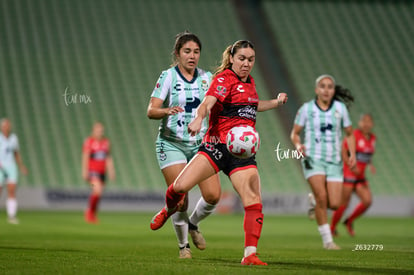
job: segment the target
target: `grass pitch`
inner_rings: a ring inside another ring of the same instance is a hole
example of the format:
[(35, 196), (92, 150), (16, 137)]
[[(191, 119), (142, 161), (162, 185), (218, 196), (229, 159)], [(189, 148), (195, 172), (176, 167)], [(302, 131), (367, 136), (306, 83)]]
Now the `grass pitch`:
[[(340, 273), (349, 274), (414, 274), (414, 222), (412, 218), (386, 218), (364, 217), (355, 223), (356, 237), (349, 237), (341, 224), (338, 229), (341, 236), (335, 240), (343, 249), (339, 251), (328, 251), (324, 250), (314, 221), (309, 221), (306, 216), (277, 216), (265, 215), (264, 225), (258, 251), (261, 259), (269, 264), (268, 266), (240, 266), (243, 250), (244, 239), (242, 227), (243, 215), (214, 215), (202, 222), (201, 229), (207, 241), (207, 249), (201, 252), (192, 246), (193, 259), (178, 260), (178, 249), (174, 232), (170, 221), (160, 230), (154, 232), (150, 230), (149, 223), (153, 213), (100, 213), (100, 225), (86, 224), (83, 220), (83, 214), (79, 212), (19, 212), (21, 225), (8, 225), (4, 216), (0, 221), (0, 274), (228, 274), (336, 274)], [(383, 250), (375, 250), (372, 245), (383, 245)], [(370, 245), (364, 247), (358, 247), (363, 250), (353, 251), (358, 245)]]

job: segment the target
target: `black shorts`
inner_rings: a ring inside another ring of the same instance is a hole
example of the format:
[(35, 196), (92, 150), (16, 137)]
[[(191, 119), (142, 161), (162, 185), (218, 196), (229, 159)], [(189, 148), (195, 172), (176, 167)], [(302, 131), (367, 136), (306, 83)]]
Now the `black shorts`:
[(255, 156), (245, 159), (238, 158), (232, 155), (227, 149), (226, 145), (222, 143), (215, 144), (209, 143), (203, 143), (200, 147), (198, 153), (206, 156), (209, 161), (218, 173), (221, 169), (226, 175), (230, 176), (233, 173), (237, 171), (246, 169), (251, 168), (257, 168), (257, 164), (255, 160)]
[(93, 171), (89, 171), (88, 176), (88, 180), (90, 181), (94, 178), (98, 178), (101, 182), (105, 182), (106, 178), (106, 177), (105, 173), (101, 173)]

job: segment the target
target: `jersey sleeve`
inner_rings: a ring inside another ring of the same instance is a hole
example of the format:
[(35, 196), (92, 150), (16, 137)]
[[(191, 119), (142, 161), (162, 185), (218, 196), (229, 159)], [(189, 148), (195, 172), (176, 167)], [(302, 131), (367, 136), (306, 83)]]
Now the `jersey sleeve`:
[(171, 89), (171, 74), (168, 73), (168, 71), (163, 71), (159, 77), (153, 91), (151, 95), (151, 97), (154, 97), (162, 99), (164, 101), (166, 98)]
[(302, 127), (305, 126), (306, 120), (306, 104), (303, 104), (298, 111), (295, 118), (294, 123)]
[(342, 102), (343, 112), (342, 127), (345, 128), (350, 127), (348, 126), (352, 126), (352, 122), (350, 118), (349, 113), (346, 106)]
[(226, 76), (222, 74), (220, 74), (214, 78), (206, 94), (206, 96), (212, 96), (216, 97), (218, 101), (223, 102), (227, 96), (230, 92), (231, 84), (231, 80), (228, 75)]

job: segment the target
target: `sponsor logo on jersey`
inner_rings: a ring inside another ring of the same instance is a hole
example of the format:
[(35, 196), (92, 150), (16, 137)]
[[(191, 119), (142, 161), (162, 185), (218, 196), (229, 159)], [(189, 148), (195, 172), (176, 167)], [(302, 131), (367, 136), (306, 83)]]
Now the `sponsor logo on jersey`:
[(217, 78), (217, 80), (218, 82), (223, 83), (225, 79), (224, 77), (221, 77)]
[(226, 88), (223, 86), (217, 86), (216, 91), (217, 94), (223, 97), (224, 97), (226, 92)]
[(207, 92), (209, 86), (206, 80), (202, 80), (201, 85), (201, 89), (205, 92)]
[(173, 90), (180, 91), (181, 91), (181, 85), (182, 84), (178, 83), (173, 87), (175, 89)]
[(243, 87), (244, 86), (240, 84), (241, 85), (237, 85), (239, 86), (236, 88), (239, 92), (243, 93), (241, 92), (245, 92), (245, 91)]
[(321, 132), (324, 133), (328, 130), (332, 131), (333, 127), (334, 126), (330, 123), (327, 124), (323, 123), (322, 122), (320, 129)]
[(244, 107), (239, 109), (238, 112), (238, 116), (249, 119), (256, 120), (256, 109), (254, 107), (250, 106), (246, 106)]

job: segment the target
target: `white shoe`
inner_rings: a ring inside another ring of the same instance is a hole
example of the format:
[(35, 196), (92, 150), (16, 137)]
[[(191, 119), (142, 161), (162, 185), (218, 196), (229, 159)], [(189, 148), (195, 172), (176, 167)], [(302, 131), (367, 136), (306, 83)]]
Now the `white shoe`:
[(182, 259), (190, 259), (192, 258), (191, 249), (188, 247), (183, 247), (185, 248), (180, 248), (179, 253), (179, 258)]
[(198, 249), (203, 250), (206, 248), (206, 242), (203, 236), (200, 231), (196, 230), (189, 230), (189, 232), (194, 244)]
[(327, 250), (340, 250), (341, 248), (336, 244), (333, 242), (329, 242), (331, 243), (324, 244), (324, 248)]
[(8, 223), (11, 224), (18, 225), (19, 224), (19, 220), (15, 217), (11, 217), (13, 218), (8, 218)]
[(313, 193), (309, 193), (308, 196), (309, 203), (308, 216), (310, 220), (314, 220), (315, 218), (315, 209), (316, 203)]

